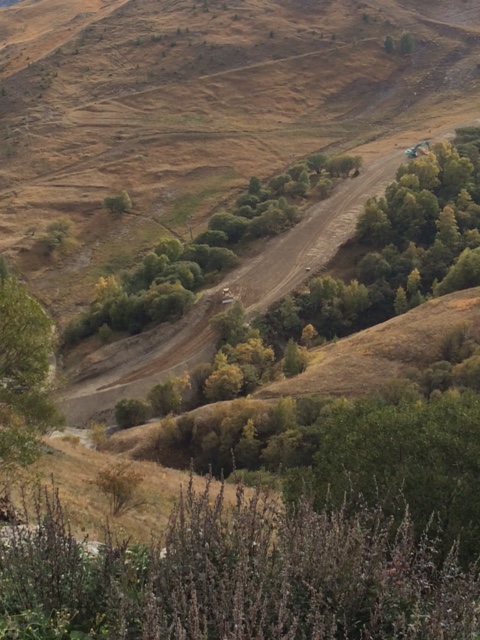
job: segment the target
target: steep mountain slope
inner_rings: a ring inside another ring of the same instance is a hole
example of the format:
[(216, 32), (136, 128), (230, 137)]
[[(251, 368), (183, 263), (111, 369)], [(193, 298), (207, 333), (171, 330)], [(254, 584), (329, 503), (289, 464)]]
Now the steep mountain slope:
[[(98, 275), (130, 264), (168, 228), (188, 238), (187, 217), (193, 214), (193, 228), (202, 227), (205, 215), (255, 173), (265, 177), (283, 168), (290, 159), (329, 145), (354, 146), (364, 139), (411, 127), (412, 120), (435, 131), (435, 116), (466, 111), (463, 97), (476, 89), (476, 26), (458, 24), (458, 12), (453, 26), (427, 16), (393, 2), (360, 5), (351, 1), (298, 4), (285, 0), (273, 2), (222, 3), (217, 0), (194, 7), (188, 2), (126, 2), (63, 4), (57, 0), (25, 1), (2, 12), (1, 82), (0, 117), (4, 133), (0, 191), (2, 234), (0, 248), (13, 254), (32, 288), (60, 320), (76, 311), (76, 304), (87, 302)], [(35, 239), (48, 223), (64, 213), (73, 220), (79, 247), (63, 264), (53, 264), (40, 253)], [(134, 202), (134, 213), (121, 222), (110, 220), (101, 205), (104, 196), (126, 186)], [(397, 39), (405, 27), (414, 31), (417, 43), (415, 56), (387, 56), (381, 43), (390, 31)], [(401, 145), (416, 139), (417, 132), (396, 138)], [(471, 3), (464, 3), (461, 10), (473, 11)], [(444, 2), (439, 17), (447, 19)]]
[[(367, 169), (346, 212), (340, 205), (344, 191), (338, 194), (333, 216), (328, 203), (310, 211), (303, 227), (269, 243), (263, 257), (256, 258), (228, 279), (252, 313), (301, 283), (307, 266), (321, 267), (352, 230), (356, 211), (363, 198), (382, 187), (402, 158), (401, 148), (474, 118), (478, 88), (478, 6), (472, 1), (422, 5), (392, 0), (359, 4), (349, 0), (297, 3), (292, 0), (188, 3), (145, 0), (71, 2), (26, 0), (3, 11), (0, 32), (0, 125), (2, 129), (0, 181), (0, 250), (7, 252), (34, 292), (47, 306), (60, 325), (88, 302), (97, 278), (130, 266), (166, 232), (188, 240), (188, 225), (199, 231), (215, 207), (233, 197), (253, 173), (265, 179), (295, 159), (315, 150), (355, 148), (366, 157)], [(212, 351), (212, 339), (206, 326), (213, 307), (206, 305), (185, 321), (184, 333), (164, 328), (119, 347), (132, 358), (122, 358), (115, 349), (94, 355), (84, 364), (79, 377), (108, 373), (69, 393), (64, 403), (73, 421), (86, 422), (102, 408), (110, 409), (120, 396), (145, 391), (151, 378), (182, 367)], [(72, 220), (77, 244), (68, 256), (55, 261), (45, 256), (37, 239), (48, 224), (63, 214)], [(131, 214), (118, 221), (101, 208), (104, 196), (127, 187), (135, 206)], [(413, 56), (387, 55), (382, 45), (386, 34), (392, 34), (397, 42), (405, 29), (413, 32), (416, 44)]]

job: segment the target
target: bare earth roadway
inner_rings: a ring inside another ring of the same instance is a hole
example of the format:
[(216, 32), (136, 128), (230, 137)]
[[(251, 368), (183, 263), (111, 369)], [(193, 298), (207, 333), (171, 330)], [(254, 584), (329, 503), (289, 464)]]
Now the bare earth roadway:
[(243, 303), (250, 317), (267, 309), (270, 305), (296, 288), (312, 273), (320, 271), (335, 254), (341, 244), (352, 236), (357, 216), (367, 197), (382, 193), (404, 158), (402, 151), (397, 151), (366, 166), (359, 177), (347, 180), (339, 186), (332, 197), (307, 209), (301, 222), (291, 230), (267, 242), (260, 254), (248, 260), (217, 287), (210, 290), (192, 312), (175, 326), (175, 333), (169, 337), (160, 331), (126, 340), (124, 346), (89, 370), (83, 370), (77, 379), (83, 378), (58, 397), (70, 426), (84, 426), (94, 419), (109, 419), (115, 403), (122, 397), (142, 396), (161, 378), (172, 373), (178, 373), (210, 358), (214, 351), (214, 337), (208, 322), (211, 316), (221, 310), (216, 302), (221, 287), (228, 286)]

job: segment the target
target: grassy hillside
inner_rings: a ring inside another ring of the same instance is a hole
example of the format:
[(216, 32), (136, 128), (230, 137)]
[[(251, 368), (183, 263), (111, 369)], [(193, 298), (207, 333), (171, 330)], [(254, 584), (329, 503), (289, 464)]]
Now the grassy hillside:
[[(360, 4), (347, 0), (298, 5), (290, 1), (233, 3), (216, 1), (201, 4), (156, 2), (68, 3), (45, 0), (40, 4), (27, 2), (2, 10), (0, 61), (0, 116), (2, 130), (0, 184), (2, 234), (0, 248), (12, 256), (32, 288), (59, 319), (71, 316), (79, 305), (87, 303), (98, 277), (129, 266), (164, 234), (171, 231), (185, 240), (189, 235), (186, 222), (191, 215), (193, 230), (200, 230), (215, 207), (232, 197), (253, 173), (265, 178), (284, 168), (290, 160), (322, 148), (353, 147), (372, 138), (411, 128), (414, 121), (432, 129), (469, 111), (464, 94), (476, 92), (476, 47), (473, 3), (464, 3), (461, 12), (447, 13), (451, 3), (442, 3), (442, 8), (426, 7), (424, 17), (396, 2)], [(37, 239), (48, 224), (62, 215), (70, 217), (78, 244), (69, 255), (55, 261), (42, 255)], [(111, 219), (101, 204), (105, 196), (127, 187), (134, 204), (133, 213), (120, 221)], [(416, 47), (414, 56), (386, 55), (382, 45), (388, 33), (398, 41), (404, 28), (414, 31)], [(397, 145), (414, 139), (422, 132), (397, 135)], [(378, 145), (366, 152), (382, 153)]]
[(475, 288), (434, 299), (398, 317), (341, 340), (312, 350), (310, 362), (305, 372), (294, 378), (271, 384), (258, 391), (254, 396), (264, 399), (290, 395), (296, 396), (317, 393), (324, 395), (342, 395), (352, 398), (375, 393), (389, 378), (398, 377), (413, 367), (423, 369), (440, 359), (441, 341), (457, 323), (467, 322), (473, 340), (480, 339), (480, 325), (478, 314), (480, 303), (480, 288)]
[[(194, 422), (199, 433), (211, 429), (213, 424), (228, 422), (228, 416), (239, 416), (244, 412), (253, 418), (256, 425), (265, 423), (264, 416), (278, 399), (288, 397), (300, 398), (316, 394), (321, 397), (345, 397), (352, 400), (364, 396), (371, 396), (382, 390), (391, 379), (403, 377), (414, 369), (422, 371), (442, 359), (442, 345), (455, 326), (467, 325), (469, 338), (475, 342), (480, 341), (480, 322), (478, 318), (480, 303), (480, 288), (474, 288), (432, 300), (394, 319), (335, 342), (310, 350), (309, 363), (305, 372), (297, 376), (263, 386), (249, 398), (206, 405), (188, 414)], [(126, 455), (137, 460), (161, 460), (165, 463), (182, 468), (189, 464), (189, 456), (183, 447), (158, 436), (166, 431), (159, 421), (115, 433), (108, 441), (107, 448), (113, 453)]]
[[(180, 490), (187, 487), (189, 480), (188, 474), (172, 469), (162, 467), (154, 463), (137, 461), (132, 463), (133, 470), (143, 476), (143, 480), (138, 489), (138, 498), (143, 504), (116, 518), (112, 518), (107, 496), (101, 493), (96, 483), (97, 474), (105, 468), (110, 468), (119, 462), (119, 456), (86, 448), (75, 435), (65, 435), (45, 440), (48, 448), (46, 453), (32, 471), (33, 475), (47, 482), (50, 475), (59, 493), (60, 499), (65, 507), (74, 534), (81, 540), (87, 533), (91, 540), (103, 541), (105, 525), (108, 519), (112, 532), (121, 540), (129, 538), (133, 541), (147, 543), (154, 537), (159, 541), (164, 531), (171, 511), (179, 496)], [(233, 503), (235, 496), (234, 487), (226, 486), (225, 493), (227, 504)], [(199, 477), (194, 477), (194, 488), (201, 491), (205, 481)], [(220, 484), (216, 482), (212, 484), (214, 493), (218, 492)]]

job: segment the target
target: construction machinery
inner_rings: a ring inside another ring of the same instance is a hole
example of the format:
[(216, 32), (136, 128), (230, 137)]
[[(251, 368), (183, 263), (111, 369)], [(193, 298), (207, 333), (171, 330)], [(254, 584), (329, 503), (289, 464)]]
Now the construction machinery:
[(234, 301), (234, 297), (229, 288), (226, 287), (222, 289), (222, 304), (228, 304), (233, 302)]
[(430, 150), (430, 145), (428, 141), (422, 141), (413, 147), (405, 150), (405, 155), (410, 158), (417, 158), (421, 154), (427, 154)]

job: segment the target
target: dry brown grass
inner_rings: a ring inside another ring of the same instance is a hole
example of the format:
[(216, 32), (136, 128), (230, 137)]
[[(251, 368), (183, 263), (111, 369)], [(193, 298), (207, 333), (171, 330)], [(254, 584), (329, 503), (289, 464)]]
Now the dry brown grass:
[(384, 384), (385, 380), (402, 375), (411, 367), (423, 369), (440, 358), (439, 350), (441, 341), (451, 328), (461, 322), (469, 323), (471, 338), (480, 341), (480, 289), (476, 288), (435, 299), (403, 315), (349, 337), (310, 351), (311, 359), (306, 371), (294, 378), (274, 383), (263, 388), (254, 395), (259, 398), (273, 398), (285, 395), (295, 396), (317, 393), (324, 395), (340, 395), (355, 397), (372, 394)]
[[(90, 539), (102, 540), (107, 519), (113, 532), (121, 539), (128, 537), (137, 542), (148, 542), (153, 537), (159, 539), (164, 531), (171, 509), (178, 497), (181, 486), (186, 487), (189, 480), (187, 473), (161, 467), (153, 462), (132, 461), (133, 468), (144, 476), (144, 480), (139, 490), (146, 503), (142, 506), (132, 510), (117, 518), (110, 518), (107, 498), (101, 494), (95, 482), (96, 476), (101, 469), (117, 463), (120, 456), (111, 453), (94, 451), (85, 447), (68, 436), (46, 439), (49, 450), (32, 472), (40, 474), (41, 481), (49, 484), (49, 477), (53, 477), (55, 485), (59, 490), (61, 500), (67, 511), (74, 533), (79, 536), (89, 534)], [(228, 503), (234, 501), (234, 488), (226, 485), (225, 489)], [(204, 484), (204, 479), (195, 476), (194, 481), (196, 489), (200, 490)], [(216, 481), (213, 485), (216, 492), (219, 488), (220, 484)]]
[[(186, 216), (193, 213), (195, 229), (202, 229), (213, 208), (234, 196), (253, 173), (265, 178), (284, 168), (288, 161), (332, 144), (337, 149), (369, 142), (361, 148), (367, 159), (381, 155), (388, 148), (410, 144), (417, 136), (470, 116), (476, 79), (476, 46), (471, 1), (463, 4), (471, 23), (450, 28), (432, 20), (418, 20), (414, 6), (406, 8), (393, 0), (362, 7), (352, 0), (299, 5), (288, 0), (250, 1), (237, 5), (210, 0), (208, 12), (186, 0), (174, 4), (151, 0), (108, 3), (48, 0), (39, 4), (27, 1), (2, 12), (0, 81), (8, 93), (0, 101), (0, 156), (5, 160), (0, 171), (0, 249), (9, 251), (34, 290), (60, 320), (75, 314), (78, 305), (87, 303), (97, 276), (132, 263), (170, 229), (187, 238)], [(37, 234), (62, 213), (71, 217), (80, 246), (76, 254), (59, 263), (44, 262), (32, 249), (35, 239), (25, 233), (34, 226)], [(413, 23), (418, 45), (414, 60), (386, 56), (381, 45), (387, 31), (396, 36)], [(123, 188), (129, 190), (135, 207), (121, 222), (109, 220), (101, 206), (104, 196)], [(460, 61), (450, 55), (468, 37), (471, 49)], [(441, 17), (446, 17), (450, 1), (443, 3)], [(388, 134), (388, 141), (372, 141)], [(453, 14), (459, 23), (461, 11)], [(151, 39), (162, 34), (162, 42)]]

